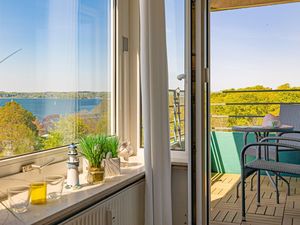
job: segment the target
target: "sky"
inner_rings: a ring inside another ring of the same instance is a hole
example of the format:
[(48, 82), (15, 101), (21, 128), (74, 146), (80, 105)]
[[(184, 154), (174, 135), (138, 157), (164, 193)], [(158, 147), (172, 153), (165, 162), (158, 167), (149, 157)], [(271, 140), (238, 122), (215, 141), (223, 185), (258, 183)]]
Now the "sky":
[[(259, 85), (275, 88), (282, 84), (289, 83), (293, 86), (300, 86), (300, 3), (287, 4), (217, 12), (211, 12), (211, 91), (218, 91), (230, 88), (238, 88)], [(168, 55), (169, 81), (169, 87), (173, 89), (179, 86), (183, 89), (183, 82), (179, 82), (176, 78), (178, 74), (184, 73), (184, 25), (182, 22), (184, 18), (184, 0), (165, 0), (167, 9), (166, 14)]]
[(263, 7), (252, 8), (219, 12), (215, 12), (211, 14), (211, 85), (212, 91), (217, 91), (230, 88), (236, 88), (259, 85), (275, 88), (284, 83), (289, 83), (293, 86), (300, 86), (300, 3), (285, 4)]
[[(111, 86), (110, 73), (110, 0), (0, 0), (0, 60), (21, 47), (22, 50), (4, 62), (0, 64), (0, 91), (16, 91), (20, 92), (45, 91), (74, 91), (78, 90), (93, 91), (109, 91)], [(258, 84), (274, 88), (284, 83), (290, 83), (294, 86), (300, 86), (300, 69), (298, 65), (300, 61), (300, 3), (217, 12), (211, 13), (211, 85), (212, 91), (251, 86)], [(185, 13), (184, 0), (165, 0), (166, 6), (166, 26), (169, 80), (169, 88), (174, 89), (178, 87), (184, 89), (184, 81), (177, 81), (177, 75), (184, 73), (184, 56), (185, 52), (184, 43), (184, 21)]]
[(168, 62), (169, 84), (169, 89), (176, 89), (178, 86), (180, 89), (184, 89), (184, 81), (179, 81), (177, 78), (178, 75), (185, 73), (184, 66), (185, 64), (184, 59), (185, 49), (184, 45), (185, 39), (185, 7), (184, 0), (165, 0), (166, 16), (166, 27), (167, 49)]
[(23, 92), (46, 91), (74, 91), (78, 90), (93, 91), (110, 91), (110, 76), (107, 75), (110, 69), (110, 46), (110, 0), (81, 0), (77, 1), (63, 0), (0, 0), (0, 60), (16, 50), (21, 48), (22, 50), (4, 62), (0, 64), (0, 91), (14, 91)]

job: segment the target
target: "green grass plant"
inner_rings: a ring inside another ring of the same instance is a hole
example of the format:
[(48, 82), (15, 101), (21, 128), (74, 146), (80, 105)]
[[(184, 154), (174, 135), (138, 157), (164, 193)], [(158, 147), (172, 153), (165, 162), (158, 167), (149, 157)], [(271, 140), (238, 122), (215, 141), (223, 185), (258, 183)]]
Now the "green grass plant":
[(89, 135), (80, 139), (80, 151), (83, 156), (89, 161), (90, 167), (101, 168), (101, 164), (103, 159), (104, 159), (106, 154), (105, 152), (105, 148), (107, 140), (107, 137), (103, 135)]
[(111, 155), (111, 158), (117, 158), (118, 156), (118, 152), (120, 141), (119, 143), (119, 138), (116, 136), (109, 136), (111, 137), (107, 137), (106, 148), (106, 155), (109, 154)]

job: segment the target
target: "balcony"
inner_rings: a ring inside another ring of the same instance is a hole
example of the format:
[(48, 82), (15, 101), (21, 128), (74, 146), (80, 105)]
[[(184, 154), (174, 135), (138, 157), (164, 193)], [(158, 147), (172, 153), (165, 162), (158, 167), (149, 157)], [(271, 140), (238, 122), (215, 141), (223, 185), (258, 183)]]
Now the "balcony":
[(258, 224), (273, 225), (286, 225), (299, 224), (300, 220), (299, 213), (300, 208), (299, 204), (300, 196), (300, 182), (299, 178), (293, 177), (286, 177), (290, 183), (291, 187), (291, 196), (286, 196), (287, 190), (286, 185), (279, 181), (280, 199), (280, 204), (276, 204), (276, 194), (267, 176), (264, 176), (261, 180), (261, 206), (257, 208), (256, 199), (256, 179), (254, 179), (254, 190), (250, 192), (250, 179), (247, 180), (246, 189), (246, 198), (247, 222), (241, 222), (241, 200), (236, 198), (236, 185), (241, 177), (237, 174), (232, 174), (226, 173), (222, 174), (213, 174), (211, 182), (211, 225), (232, 224), (249, 224), (254, 225)]
[[(269, 89), (258, 87), (254, 90), (252, 89), (230, 90), (211, 94), (211, 170), (212, 174), (211, 181), (211, 224), (217, 225), (224, 224), (268, 224), (273, 225), (280, 224), (287, 225), (300, 223), (300, 207), (299, 203), (300, 197), (300, 179), (296, 177), (284, 177), (290, 182), (291, 188), (291, 195), (287, 197), (287, 186), (281, 181), (279, 182), (280, 200), (280, 204), (276, 204), (276, 192), (267, 176), (262, 176), (261, 183), (261, 206), (257, 208), (256, 199), (257, 195), (256, 190), (256, 185), (257, 179), (254, 177), (254, 188), (251, 192), (249, 183), (252, 176), (247, 180), (246, 189), (246, 193), (247, 223), (242, 223), (241, 218), (241, 199), (236, 197), (236, 187), (240, 179), (240, 152), (244, 145), (242, 132), (236, 132), (232, 131), (232, 126), (241, 125), (261, 125), (264, 116), (269, 113), (279, 116), (280, 104), (300, 104), (300, 90), (295, 88), (277, 89)], [(184, 91), (169, 90), (169, 95), (171, 147), (175, 150), (174, 146), (183, 148), (184, 138), (184, 99)], [(280, 161), (298, 164), (300, 163), (300, 152), (287, 153), (280, 153)], [(255, 135), (251, 132), (248, 137), (248, 142), (255, 142)]]
[[(222, 91), (221, 93), (212, 93), (211, 112), (211, 161), (212, 165), (211, 192), (211, 218), (212, 224), (245, 224), (241, 222), (241, 199), (236, 197), (236, 186), (240, 179), (240, 152), (244, 145), (243, 140), (243, 132), (232, 132), (232, 126), (241, 125), (261, 125), (263, 117), (269, 113), (279, 115), (279, 109), (281, 104), (299, 104), (299, 100), (300, 90), (292, 88), (282, 89), (266, 89), (259, 87), (255, 90), (247, 89)], [(281, 180), (279, 184), (280, 198), (280, 204), (276, 204), (276, 192), (267, 176), (263, 176), (261, 183), (261, 206), (257, 208), (256, 197), (256, 178), (254, 178), (254, 191), (250, 190), (250, 181), (251, 177), (247, 180), (246, 189), (246, 196), (247, 224), (282, 224), (286, 225), (291, 224), (297, 224), (300, 222), (298, 202), (300, 198), (300, 185), (299, 178), (286, 176), (291, 186), (291, 196), (287, 196), (287, 187)], [(299, 152), (285, 152), (280, 154), (280, 161), (291, 163), (299, 164), (300, 160), (300, 156)], [(256, 141), (253, 133), (250, 133), (248, 138), (248, 143)]]

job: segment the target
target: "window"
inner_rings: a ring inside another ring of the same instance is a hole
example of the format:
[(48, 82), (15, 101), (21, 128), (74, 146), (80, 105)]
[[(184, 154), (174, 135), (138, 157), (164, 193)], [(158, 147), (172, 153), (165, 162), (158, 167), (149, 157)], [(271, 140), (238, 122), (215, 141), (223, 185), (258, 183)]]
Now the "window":
[(113, 34), (112, 23), (113, 5), (111, 0), (79, 0), (75, 1), (39, 0), (2, 0), (0, 4), (0, 80), (0, 158), (6, 158), (11, 156), (59, 147), (75, 142), (84, 135), (95, 133), (103, 133), (110, 134), (112, 130), (112, 111), (113, 97), (112, 70), (113, 66), (112, 41)]
[[(170, 150), (184, 150), (185, 146), (185, 99), (186, 73), (186, 51), (185, 47), (186, 27), (185, 25), (186, 21), (185, 13), (186, 9), (186, 0), (165, 0), (166, 39), (167, 45), (168, 76), (169, 80), (169, 106), (170, 140)], [(142, 117), (141, 120), (141, 129), (140, 141), (142, 147), (143, 145), (143, 130)]]
[(186, 74), (185, 67), (185, 20), (185, 8), (186, 0), (165, 0), (166, 18), (167, 51), (168, 61), (169, 85), (169, 108), (170, 130), (170, 137), (171, 149), (176, 150), (183, 150), (185, 145), (185, 128), (184, 124), (185, 116), (185, 78)]

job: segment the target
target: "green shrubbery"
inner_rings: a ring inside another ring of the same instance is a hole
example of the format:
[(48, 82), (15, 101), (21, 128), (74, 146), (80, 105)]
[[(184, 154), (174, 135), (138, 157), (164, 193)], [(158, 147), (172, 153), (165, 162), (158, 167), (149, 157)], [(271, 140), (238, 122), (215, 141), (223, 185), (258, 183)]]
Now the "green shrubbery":
[(11, 102), (7, 103), (2, 107), (0, 107), (0, 157), (32, 152), (38, 150), (48, 149), (66, 145), (74, 142), (76, 143), (83, 137), (89, 134), (110, 134), (109, 105), (109, 99), (103, 99), (101, 103), (90, 112), (81, 112), (64, 116), (60, 116), (57, 120), (53, 121), (53, 123), (46, 132), (44, 127), (31, 112), (25, 109), (18, 102)]
[[(214, 93), (211, 94), (211, 104), (212, 102), (211, 111), (211, 115), (226, 116), (264, 116), (270, 113), (274, 115), (279, 115), (280, 105), (278, 104), (244, 105), (214, 105), (214, 103), (270, 103), (274, 102), (279, 103), (283, 103), (300, 102), (300, 87), (292, 87), (288, 84), (285, 84), (278, 87), (277, 90), (299, 89), (299, 92), (247, 92), (227, 93), (223, 91)], [(212, 117), (211, 123), (212, 127), (231, 127), (235, 125), (261, 125), (262, 121), (262, 118), (250, 118), (246, 117), (236, 118), (216, 118)], [(251, 90), (273, 90), (270, 88), (259, 85), (251, 87), (236, 89), (231, 89), (228, 91)]]
[[(19, 104), (15, 102), (6, 103), (4, 107), (0, 107), (0, 156), (21, 154), (38, 150), (53, 148), (60, 146), (67, 145), (73, 142), (77, 142), (82, 138), (90, 134), (110, 134), (110, 110), (109, 97), (102, 99), (101, 103), (90, 112), (81, 112), (65, 116), (61, 116), (45, 134), (45, 129), (33, 114), (25, 109)], [(217, 103), (249, 103), (282, 102), (280, 103), (300, 102), (300, 88), (298, 87), (291, 87), (288, 83), (278, 87), (277, 90), (297, 89), (299, 92), (254, 92), (234, 93), (216, 92), (211, 94), (211, 114), (219, 116), (229, 116), (244, 115), (263, 116), (269, 113), (276, 115), (279, 114), (280, 105), (276, 104), (272, 105), (225, 105), (217, 106), (212, 104)], [(237, 118), (216, 118), (212, 117), (212, 128), (217, 127), (230, 127), (236, 125), (256, 125), (261, 124), (263, 118), (249, 118), (245, 117)], [(114, 158), (117, 154), (117, 147), (119, 144), (119, 139), (111, 137), (111, 148), (115, 150), (111, 153)], [(240, 90), (272, 90), (270, 88), (258, 85), (257, 86), (238, 89), (230, 89), (231, 91)], [(181, 120), (184, 119), (184, 98), (180, 97)], [(174, 115), (173, 108), (170, 107), (169, 115), (170, 122), (174, 121)], [(174, 123), (170, 123), (170, 134), (174, 137)], [(173, 104), (173, 96), (171, 94), (168, 101), (171, 107)], [(180, 122), (182, 134), (184, 132), (184, 120)]]

